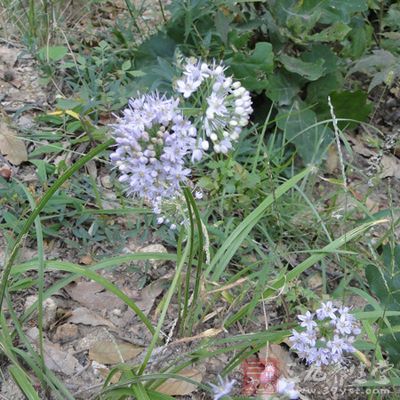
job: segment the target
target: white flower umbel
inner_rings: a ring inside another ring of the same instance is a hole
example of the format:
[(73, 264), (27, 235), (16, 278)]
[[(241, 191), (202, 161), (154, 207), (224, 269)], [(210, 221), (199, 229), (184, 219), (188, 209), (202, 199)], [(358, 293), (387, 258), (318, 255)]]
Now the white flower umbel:
[(174, 199), (180, 190), (180, 185), (185, 182), (192, 171), (185, 166), (185, 159), (193, 155), (196, 143), (196, 129), (182, 114), (178, 107), (179, 99), (162, 97), (157, 93), (153, 93), (129, 100), (129, 107), (123, 111), (123, 116), (119, 118), (116, 124), (112, 125), (112, 135), (116, 142), (116, 148), (110, 156), (111, 161), (118, 169), (120, 173), (119, 181), (125, 184), (127, 193), (144, 199), (152, 205), (156, 214), (164, 199)]
[(212, 400), (219, 400), (230, 394), (237, 380), (233, 380), (229, 381), (228, 379), (224, 379), (220, 376), (218, 375), (219, 386), (211, 383), (208, 384), (212, 387), (211, 388), (214, 396)]
[(321, 303), (321, 308), (317, 309), (315, 314), (308, 311), (303, 315), (299, 315), (300, 324), (305, 330), (301, 332), (293, 330), (290, 339), (292, 343), (292, 349), (298, 353), (299, 357), (304, 358), (310, 364), (314, 363), (318, 366), (341, 363), (346, 352), (355, 352), (353, 345), (355, 337), (362, 332), (355, 317), (349, 313), (350, 309), (347, 307), (335, 307), (332, 302)]
[(291, 400), (295, 400), (299, 398), (299, 393), (295, 388), (295, 382), (289, 380), (282, 377), (278, 379), (276, 387), (276, 390), (278, 394), (285, 396), (285, 398), (289, 398)]
[(226, 67), (215, 62), (210, 65), (195, 59), (187, 59), (182, 68), (183, 72), (181, 77), (175, 81), (175, 88), (192, 106), (201, 110), (201, 114), (196, 125), (198, 129), (202, 134), (202, 138), (198, 138), (196, 152), (193, 161), (199, 161), (203, 153), (211, 149), (218, 153), (226, 154), (233, 148), (232, 143), (237, 141), (242, 130), (248, 123), (252, 111), (250, 94), (240, 83), (225, 75)]

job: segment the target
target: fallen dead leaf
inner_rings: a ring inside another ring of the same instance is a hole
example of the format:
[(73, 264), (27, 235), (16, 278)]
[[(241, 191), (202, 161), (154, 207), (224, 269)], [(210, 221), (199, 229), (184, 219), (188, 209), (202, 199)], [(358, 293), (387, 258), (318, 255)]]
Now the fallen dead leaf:
[[(197, 385), (183, 380), (173, 379), (167, 379), (164, 383), (157, 388), (157, 391), (164, 394), (172, 396), (179, 395), (181, 396), (188, 395), (197, 389)], [(179, 375), (190, 379), (196, 382), (201, 383), (203, 376), (202, 372), (194, 368), (189, 367), (179, 372)]]
[(125, 362), (133, 359), (143, 351), (143, 348), (126, 342), (117, 342), (102, 340), (96, 342), (91, 344), (89, 348), (89, 359), (97, 362), (101, 364), (115, 364), (121, 362)]
[[(108, 367), (95, 361), (92, 361), (92, 368), (95, 374), (95, 375), (99, 375), (106, 379), (109, 376), (110, 370)], [(123, 372), (117, 371), (111, 378), (110, 383), (114, 384), (118, 383), (121, 377), (122, 373)]]
[(368, 209), (371, 213), (375, 213), (379, 211), (380, 210), (380, 206), (379, 202), (369, 197), (368, 197), (365, 202)]
[(84, 307), (79, 307), (72, 311), (71, 315), (68, 319), (68, 322), (78, 324), (93, 326), (107, 326), (111, 328), (116, 329), (115, 325), (110, 322), (94, 312), (94, 311), (88, 309)]
[(222, 331), (223, 333), (223, 329), (219, 328), (210, 328), (197, 335), (189, 337), (185, 337), (177, 340), (173, 344), (180, 343), (189, 342), (200, 339), (209, 337), (213, 337), (219, 335)]
[(348, 139), (349, 141), (352, 145), (352, 150), (357, 153), (365, 157), (370, 157), (376, 155), (376, 152), (366, 146), (362, 141), (355, 137), (349, 137)]
[(0, 119), (0, 151), (11, 164), (18, 165), (22, 163), (22, 162), (27, 161), (28, 157), (26, 147), (24, 141), (18, 138), (15, 131), (8, 126), (5, 121)]
[(339, 165), (339, 159), (337, 149), (335, 145), (331, 145), (328, 150), (326, 164), (326, 168), (328, 173), (333, 174), (337, 169)]
[(320, 272), (316, 272), (308, 277), (307, 278), (307, 287), (314, 291), (318, 291), (319, 292), (322, 290), (323, 286), (323, 281), (322, 276)]
[(0, 46), (0, 65), (10, 68), (14, 67), (15, 64), (17, 60), (18, 54), (20, 50), (16, 48), (12, 48), (3, 46)]
[(74, 374), (79, 364), (78, 360), (70, 353), (67, 351), (62, 349), (60, 345), (56, 344), (46, 341), (45, 346), (45, 353), (44, 357), (46, 366), (50, 369), (56, 372), (60, 372), (65, 374), (70, 375)]
[(87, 162), (85, 166), (91, 178), (95, 181), (96, 181), (97, 175), (97, 169), (96, 162), (93, 160), (89, 160), (91, 161)]
[(72, 323), (68, 323), (58, 326), (55, 334), (52, 340), (58, 342), (64, 343), (73, 340), (78, 337), (79, 333), (77, 325), (71, 324)]
[(165, 278), (161, 278), (151, 283), (145, 287), (143, 289), (140, 293), (140, 297), (136, 302), (137, 306), (141, 309), (141, 311), (147, 315), (151, 310), (157, 297), (161, 294), (170, 280)]
[(103, 286), (93, 281), (82, 281), (68, 285), (65, 289), (71, 298), (87, 308), (94, 310), (100, 311), (105, 309), (108, 310), (112, 310), (118, 308), (124, 308), (124, 302), (117, 297), (113, 294), (104, 290)]
[(382, 178), (393, 177), (397, 179), (400, 179), (400, 161), (397, 157), (393, 156), (385, 155), (382, 158), (381, 162), (382, 170), (381, 176)]

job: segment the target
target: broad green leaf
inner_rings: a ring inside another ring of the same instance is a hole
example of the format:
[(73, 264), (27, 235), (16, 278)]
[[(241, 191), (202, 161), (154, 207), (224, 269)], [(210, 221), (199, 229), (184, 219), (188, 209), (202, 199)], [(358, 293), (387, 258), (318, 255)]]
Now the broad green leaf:
[(286, 72), (283, 70), (275, 73), (269, 78), (268, 83), (266, 94), (270, 99), (280, 106), (290, 105), (293, 98), (301, 91), (300, 80), (297, 75)]
[(262, 78), (273, 71), (274, 62), (274, 58), (271, 44), (266, 42), (259, 42), (250, 56), (240, 53), (235, 54), (230, 64), (231, 69), (236, 78), (240, 79), (246, 88), (250, 90), (260, 90), (266, 87), (267, 81)]
[(329, 42), (342, 41), (352, 29), (349, 26), (339, 21), (325, 29), (320, 32), (308, 36), (307, 39), (313, 42)]
[[(352, 92), (348, 91), (338, 92), (332, 93), (331, 98), (335, 113), (336, 117), (339, 118), (350, 119), (358, 121), (366, 121), (368, 118), (373, 108), (373, 103), (368, 102), (368, 98), (367, 93), (360, 90)], [(355, 123), (349, 123), (345, 121), (338, 123), (340, 129), (346, 126), (354, 127), (358, 125)]]
[(298, 152), (301, 157), (306, 164), (320, 162), (327, 148), (333, 139), (333, 132), (326, 126), (316, 124), (317, 120), (315, 112), (304, 107), (300, 101), (295, 101), (293, 105), (290, 109), (281, 109), (277, 116), (277, 126), (283, 131), (286, 141), (295, 145)]
[(53, 62), (60, 61), (68, 52), (68, 48), (63, 46), (47, 46), (41, 49), (40, 49), (38, 54), (41, 59), (45, 61), (46, 60), (55, 61)]
[(328, 45), (322, 44), (313, 44), (308, 51), (304, 52), (301, 56), (301, 60), (309, 63), (313, 63), (317, 60), (321, 60), (323, 61), (322, 65), (324, 69), (324, 74), (333, 73), (337, 71), (337, 67), (339, 60), (338, 56), (334, 53)]
[(230, 24), (231, 20), (221, 11), (218, 11), (215, 15), (215, 27), (220, 36), (223, 43), (226, 44), (228, 40), (228, 34), (230, 30)]
[(309, 83), (307, 87), (307, 102), (311, 104), (318, 101), (317, 108), (316, 106), (315, 110), (318, 115), (318, 110), (326, 111), (325, 114), (328, 114), (327, 104), (327, 100), (328, 96), (342, 86), (343, 78), (339, 71), (332, 73), (330, 73), (322, 77), (315, 81)]
[(348, 75), (357, 72), (362, 72), (373, 77), (368, 89), (369, 92), (378, 85), (383, 83), (390, 86), (396, 81), (400, 75), (400, 66), (397, 57), (390, 52), (382, 49), (374, 50), (371, 55), (366, 56), (360, 60), (350, 69)]
[(351, 43), (351, 45), (348, 49), (344, 48), (345, 55), (350, 57), (355, 60), (359, 59), (371, 45), (373, 32), (373, 27), (370, 25), (364, 22), (363, 18), (358, 17), (353, 19), (352, 24), (351, 23), (352, 29), (348, 36)]
[(350, 23), (351, 18), (354, 14), (364, 12), (368, 10), (368, 2), (365, 0), (330, 0), (324, 2), (318, 1), (320, 4), (322, 10), (321, 23), (326, 24), (330, 24), (336, 22), (342, 22), (346, 24)]
[(279, 58), (286, 70), (297, 74), (301, 76), (310, 81), (314, 81), (321, 77), (325, 72), (325, 68), (323, 67), (324, 61), (322, 60), (318, 60), (314, 62), (305, 62), (298, 58), (286, 55), (287, 54), (282, 54)]

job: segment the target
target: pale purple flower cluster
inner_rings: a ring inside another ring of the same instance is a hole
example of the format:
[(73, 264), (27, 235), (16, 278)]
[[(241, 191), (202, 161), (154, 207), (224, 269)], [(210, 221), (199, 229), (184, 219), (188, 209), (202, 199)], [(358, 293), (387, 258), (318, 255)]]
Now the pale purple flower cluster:
[(228, 379), (224, 379), (220, 376), (218, 374), (218, 377), (219, 385), (217, 385), (210, 383), (209, 384), (213, 393), (213, 400), (219, 400), (230, 394), (236, 382), (234, 379), (230, 381)]
[(349, 313), (350, 309), (343, 306), (337, 307), (330, 301), (321, 304), (321, 308), (317, 309), (315, 314), (308, 311), (303, 315), (299, 315), (300, 324), (305, 330), (301, 332), (293, 330), (290, 339), (292, 343), (292, 349), (296, 351), (300, 357), (306, 359), (308, 364), (316, 364), (317, 366), (340, 363), (343, 359), (344, 353), (356, 351), (353, 345), (356, 336), (361, 333), (358, 323), (355, 317)]
[(183, 76), (175, 82), (175, 87), (178, 92), (182, 93), (183, 97), (199, 103), (200, 108), (205, 110), (205, 114), (200, 119), (199, 130), (206, 134), (198, 141), (198, 147), (193, 157), (195, 161), (199, 161), (203, 155), (203, 151), (207, 151), (210, 147), (210, 140), (215, 152), (226, 154), (232, 149), (232, 143), (237, 141), (242, 130), (248, 123), (250, 115), (252, 111), (250, 93), (237, 81), (233, 81), (232, 77), (227, 77), (225, 74), (226, 67), (215, 63), (209, 65), (201, 61), (189, 58), (183, 68)]
[(116, 142), (116, 149), (110, 156), (112, 162), (119, 170), (120, 174), (119, 181), (127, 185), (127, 193), (143, 198), (153, 206), (155, 213), (159, 213), (162, 200), (174, 198), (180, 190), (180, 184), (186, 181), (191, 171), (185, 167), (185, 158), (192, 155), (196, 145), (196, 128), (186, 119), (178, 108), (179, 99), (169, 98), (155, 93), (142, 96), (129, 101), (129, 106), (123, 112), (123, 116), (112, 126), (113, 130), (112, 134)]

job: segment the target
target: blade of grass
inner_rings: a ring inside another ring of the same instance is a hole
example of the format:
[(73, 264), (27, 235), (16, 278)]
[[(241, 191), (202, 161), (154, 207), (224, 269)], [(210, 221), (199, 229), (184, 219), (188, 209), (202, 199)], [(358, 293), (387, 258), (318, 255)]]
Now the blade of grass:
[(40, 400), (40, 398), (30, 382), (29, 378), (25, 372), (20, 367), (16, 365), (11, 365), (8, 369), (14, 380), (28, 400)]
[(114, 143), (114, 139), (110, 139), (104, 143), (97, 146), (86, 155), (80, 159), (74, 164), (62, 175), (55, 181), (53, 185), (49, 188), (26, 221), (20, 233), (15, 240), (14, 244), (11, 249), (9, 258), (5, 264), (2, 275), (0, 285), (0, 311), (2, 308), (5, 293), (7, 288), (8, 278), (19, 249), (25, 236), (29, 231), (35, 220), (47, 203), (60, 187), (76, 172), (89, 161), (102, 152)]
[[(39, 350), (41, 365), (43, 371), (45, 367), (44, 360), (43, 335), (43, 308), (44, 276), (44, 270), (45, 266), (44, 259), (43, 236), (41, 221), (39, 215), (35, 219), (35, 224), (36, 236), (38, 255), (38, 299), (37, 303), (38, 315), (39, 343)], [(32, 212), (35, 208), (36, 204), (31, 194), (25, 186), (20, 182), (18, 182), (20, 186), (24, 192), (29, 202)]]
[[(306, 270), (314, 265), (329, 254), (333, 254), (336, 250), (346, 244), (350, 241), (364, 233), (371, 228), (376, 225), (388, 222), (388, 220), (384, 219), (382, 220), (374, 221), (363, 224), (348, 232), (321, 249), (318, 253), (314, 253), (304, 261), (291, 270), (283, 273), (264, 291), (262, 298), (267, 299), (272, 296), (276, 296), (276, 293), (284, 287), (287, 283), (292, 281), (302, 274)], [(224, 324), (225, 328), (229, 327), (247, 314), (250, 304), (250, 302), (243, 307)]]
[(278, 199), (289, 190), (293, 188), (298, 182), (309, 174), (313, 168), (309, 167), (285, 182), (276, 189), (275, 193), (270, 195), (254, 210), (239, 224), (216, 253), (205, 273), (205, 277), (211, 273), (211, 280), (218, 280), (241, 244), (253, 228), (263, 216), (266, 209), (270, 206)]
[[(190, 232), (189, 230), (185, 248), (182, 254), (178, 251), (179, 259), (174, 277), (170, 287), (165, 298), (164, 304), (161, 312), (157, 326), (153, 335), (152, 341), (148, 347), (146, 354), (140, 367), (138, 371), (138, 375), (142, 375), (145, 369), (153, 351), (156, 344), (163, 324), (166, 316), (167, 311), (181, 274), (185, 263), (185, 261), (188, 256), (190, 249)], [(183, 233), (182, 232), (178, 241), (178, 250), (181, 246)]]

